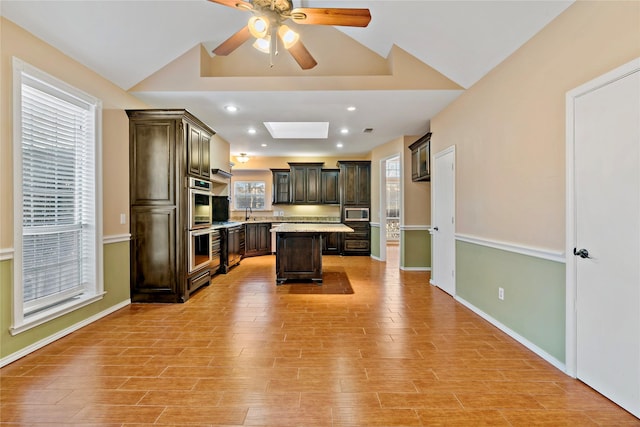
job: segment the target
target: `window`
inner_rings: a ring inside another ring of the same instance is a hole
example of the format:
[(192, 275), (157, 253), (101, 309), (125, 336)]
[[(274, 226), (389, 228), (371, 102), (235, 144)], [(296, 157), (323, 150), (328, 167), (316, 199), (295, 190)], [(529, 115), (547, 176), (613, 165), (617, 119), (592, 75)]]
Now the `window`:
[(14, 58), (14, 243), (15, 247), (13, 333), (18, 333), (94, 301), (102, 296), (102, 225), (101, 220), (100, 101), (19, 60)]
[(238, 210), (249, 208), (257, 210), (265, 210), (265, 181), (236, 181), (234, 184), (234, 207)]

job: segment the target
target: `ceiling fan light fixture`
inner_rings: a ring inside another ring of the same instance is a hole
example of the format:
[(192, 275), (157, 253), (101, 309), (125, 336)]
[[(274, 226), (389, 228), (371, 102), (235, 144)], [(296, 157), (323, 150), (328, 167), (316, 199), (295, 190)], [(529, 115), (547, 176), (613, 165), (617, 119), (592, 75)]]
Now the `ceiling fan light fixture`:
[(264, 38), (269, 32), (269, 22), (264, 17), (258, 16), (254, 16), (249, 19), (248, 24), (249, 31), (251, 35), (258, 39)]
[(295, 45), (300, 39), (300, 35), (296, 32), (291, 29), (286, 25), (282, 24), (278, 29), (278, 34), (282, 41), (284, 45), (285, 49), (288, 49)]
[(240, 155), (235, 157), (238, 162), (243, 164), (248, 162), (250, 159), (246, 153), (240, 153)]
[(270, 53), (270, 45), (271, 45), (269, 36), (265, 37), (256, 39), (252, 46), (256, 49), (264, 53)]

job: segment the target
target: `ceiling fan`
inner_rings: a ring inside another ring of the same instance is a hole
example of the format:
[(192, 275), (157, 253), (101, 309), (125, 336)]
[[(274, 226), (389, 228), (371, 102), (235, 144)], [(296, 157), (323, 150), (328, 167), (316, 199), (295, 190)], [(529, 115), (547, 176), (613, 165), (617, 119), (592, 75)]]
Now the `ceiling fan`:
[(273, 66), (273, 55), (278, 55), (278, 38), (303, 70), (310, 69), (317, 65), (316, 61), (303, 44), (298, 34), (283, 23), (289, 19), (298, 24), (343, 26), (366, 27), (372, 18), (368, 9), (342, 8), (293, 8), (292, 0), (209, 0), (209, 1), (241, 10), (253, 12), (253, 16), (249, 19), (248, 24), (213, 50), (216, 55), (226, 56), (235, 50), (252, 36), (256, 38), (254, 47), (271, 55), (271, 66)]

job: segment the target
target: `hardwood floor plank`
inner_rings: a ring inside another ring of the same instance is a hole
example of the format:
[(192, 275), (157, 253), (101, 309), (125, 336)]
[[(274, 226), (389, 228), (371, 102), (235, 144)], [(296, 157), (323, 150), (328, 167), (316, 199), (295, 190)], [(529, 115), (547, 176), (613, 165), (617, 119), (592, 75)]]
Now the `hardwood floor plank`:
[(184, 304), (132, 304), (0, 369), (0, 423), (8, 425), (50, 426), (55, 425), (94, 426), (210, 426), (214, 425), (335, 427), (350, 426), (600, 426), (640, 426), (640, 421), (582, 383), (564, 374), (429, 283), (429, 272), (399, 271), (397, 247), (390, 247), (386, 264), (367, 257), (323, 256), (323, 266), (347, 278), (354, 294), (304, 293), (275, 285), (274, 256), (247, 258), (225, 275), (217, 275), (209, 286), (199, 290)]

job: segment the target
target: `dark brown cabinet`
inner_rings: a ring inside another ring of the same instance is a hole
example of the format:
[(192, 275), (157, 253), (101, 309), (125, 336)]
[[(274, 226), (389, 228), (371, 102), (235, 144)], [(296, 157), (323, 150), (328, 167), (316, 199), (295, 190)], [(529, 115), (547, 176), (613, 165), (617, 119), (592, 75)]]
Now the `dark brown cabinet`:
[(341, 245), (342, 233), (336, 233), (325, 233), (322, 237), (322, 255), (335, 255), (339, 254), (341, 249)]
[(411, 151), (412, 177), (412, 181), (430, 181), (430, 145), (431, 133), (429, 132), (410, 145), (409, 148)]
[(315, 233), (297, 232), (286, 233), (278, 232), (277, 237), (276, 266), (276, 280), (279, 285), (290, 279), (294, 280), (305, 279), (310, 279), (316, 282), (322, 282), (322, 254), (321, 233), (313, 232)]
[(204, 277), (209, 273), (209, 265), (188, 274), (188, 206), (186, 182), (190, 166), (192, 132), (197, 131), (199, 157), (206, 150), (206, 167), (208, 168), (209, 142), (214, 132), (186, 110), (126, 110), (129, 117), (129, 179), (131, 237), (130, 252), (130, 289), (132, 302), (183, 302), (188, 300), (190, 292), (210, 282)]
[(244, 256), (246, 257), (270, 254), (271, 252), (271, 237), (270, 233), (271, 225), (270, 223), (247, 223), (245, 226), (245, 251)]
[(371, 193), (371, 166), (370, 161), (340, 161), (338, 164), (340, 171), (341, 205), (346, 206), (369, 206)]
[(354, 222), (344, 223), (355, 231), (351, 233), (344, 233), (343, 248), (343, 254), (348, 255), (370, 255), (370, 225), (366, 222), (358, 223)]
[(244, 225), (239, 225), (222, 229), (222, 253), (220, 271), (225, 274), (234, 266), (240, 263), (245, 250), (245, 234)]
[(210, 175), (210, 144), (212, 135), (198, 127), (190, 125), (187, 134), (188, 158), (188, 166), (189, 174), (199, 178), (209, 179)]
[(290, 173), (289, 169), (272, 169), (273, 184), (272, 191), (272, 204), (288, 204), (291, 202), (290, 197)]
[(290, 167), (291, 193), (291, 203), (296, 204), (321, 204), (321, 175), (322, 163), (289, 163)]
[(339, 178), (340, 174), (340, 169), (321, 169), (321, 204), (334, 204), (336, 205), (340, 203)]

